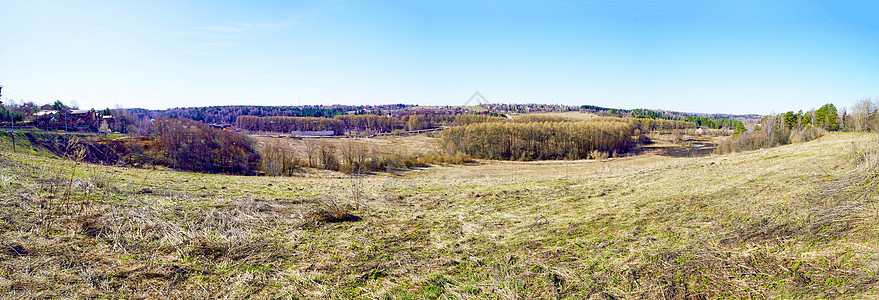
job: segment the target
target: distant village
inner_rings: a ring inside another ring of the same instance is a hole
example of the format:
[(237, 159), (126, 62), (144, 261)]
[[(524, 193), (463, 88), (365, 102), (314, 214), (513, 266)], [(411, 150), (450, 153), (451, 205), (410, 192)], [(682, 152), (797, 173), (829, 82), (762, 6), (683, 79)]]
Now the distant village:
[(84, 110), (69, 107), (58, 101), (53, 104), (49, 104), (38, 106), (32, 102), (27, 102), (19, 104), (0, 105), (0, 127), (23, 128), (36, 128), (46, 130), (60, 130), (78, 132), (98, 132), (109, 133), (111, 128), (115, 123), (115, 117), (111, 115), (109, 109), (99, 112), (93, 109)]
[(31, 125), (38, 128), (48, 130), (82, 131), (91, 132), (100, 132), (109, 133), (111, 126), (115, 123), (115, 118), (111, 115), (101, 115), (95, 109), (83, 110), (75, 110), (71, 109), (53, 110), (51, 105), (44, 105), (39, 112), (34, 113), (31, 121)]

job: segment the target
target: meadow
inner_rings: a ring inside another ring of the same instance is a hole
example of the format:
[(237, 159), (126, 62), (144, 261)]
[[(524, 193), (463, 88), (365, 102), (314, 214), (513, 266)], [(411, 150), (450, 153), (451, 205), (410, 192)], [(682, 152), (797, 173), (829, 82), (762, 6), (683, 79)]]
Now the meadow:
[(522, 162), (480, 160), (475, 163), (444, 165), (359, 176), (330, 171), (309, 171), (293, 177), (237, 176), (97, 165), (0, 150), (0, 296), (12, 299), (55, 298), (205, 298), (521, 299), (536, 298), (601, 299), (810, 298), (873, 298), (878, 283), (876, 182), (879, 141), (875, 134), (833, 133), (812, 141), (765, 149), (699, 157), (674, 157), (649, 154), (600, 160)]

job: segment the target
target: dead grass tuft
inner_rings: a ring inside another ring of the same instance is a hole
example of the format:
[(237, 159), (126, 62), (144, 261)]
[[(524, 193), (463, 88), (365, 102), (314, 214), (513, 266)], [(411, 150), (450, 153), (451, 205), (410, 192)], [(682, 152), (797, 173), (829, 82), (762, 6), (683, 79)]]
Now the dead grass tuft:
[(305, 217), (307, 222), (316, 223), (333, 223), (353, 221), (359, 221), (360, 217), (353, 215), (348, 205), (341, 204), (334, 200), (323, 200), (318, 202), (318, 206), (308, 211)]
[(26, 256), (32, 253), (21, 244), (14, 242), (3, 244), (2, 249), (2, 253), (12, 256)]
[(86, 215), (79, 218), (79, 225), (80, 223), (79, 233), (92, 238), (96, 238), (110, 230), (105, 226), (103, 225), (100, 218), (103, 214), (97, 213), (94, 214)]

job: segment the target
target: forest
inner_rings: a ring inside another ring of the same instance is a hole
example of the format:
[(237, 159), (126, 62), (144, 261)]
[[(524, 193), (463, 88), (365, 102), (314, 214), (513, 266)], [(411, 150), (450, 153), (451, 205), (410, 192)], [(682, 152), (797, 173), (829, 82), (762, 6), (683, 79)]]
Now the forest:
[(443, 139), (455, 146), (457, 150), (477, 158), (507, 160), (544, 160), (600, 158), (630, 152), (638, 143), (640, 134), (632, 123), (621, 120), (615, 121), (608, 120), (596, 121), (554, 122), (531, 122), (527, 123), (511, 122), (484, 122), (450, 128), (443, 132)]
[(131, 136), (121, 140), (125, 146), (120, 149), (114, 149), (121, 158), (122, 162), (138, 166), (162, 166), (178, 170), (183, 170), (207, 173), (216, 173), (250, 175), (255, 175), (259, 172), (261, 157), (254, 147), (254, 143), (249, 137), (233, 131), (226, 131), (210, 127), (204, 123), (185, 119), (158, 119), (150, 128), (151, 136)]

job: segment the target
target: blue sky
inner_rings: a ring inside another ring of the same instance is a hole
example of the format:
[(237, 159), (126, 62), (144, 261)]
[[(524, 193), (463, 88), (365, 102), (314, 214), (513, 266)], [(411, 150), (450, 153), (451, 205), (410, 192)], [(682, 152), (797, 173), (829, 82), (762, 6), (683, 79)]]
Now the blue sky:
[(261, 105), (409, 103), (427, 105), (461, 105), (478, 90), (491, 102), (585, 104), (624, 108), (649, 108), (696, 112), (767, 113), (813, 108), (829, 103), (847, 107), (860, 98), (879, 96), (879, 2), (829, 1), (435, 1), (86, 1), (0, 1), (0, 78), (4, 98), (40, 102), (75, 101), (82, 107), (138, 107), (153, 108), (244, 104)]

